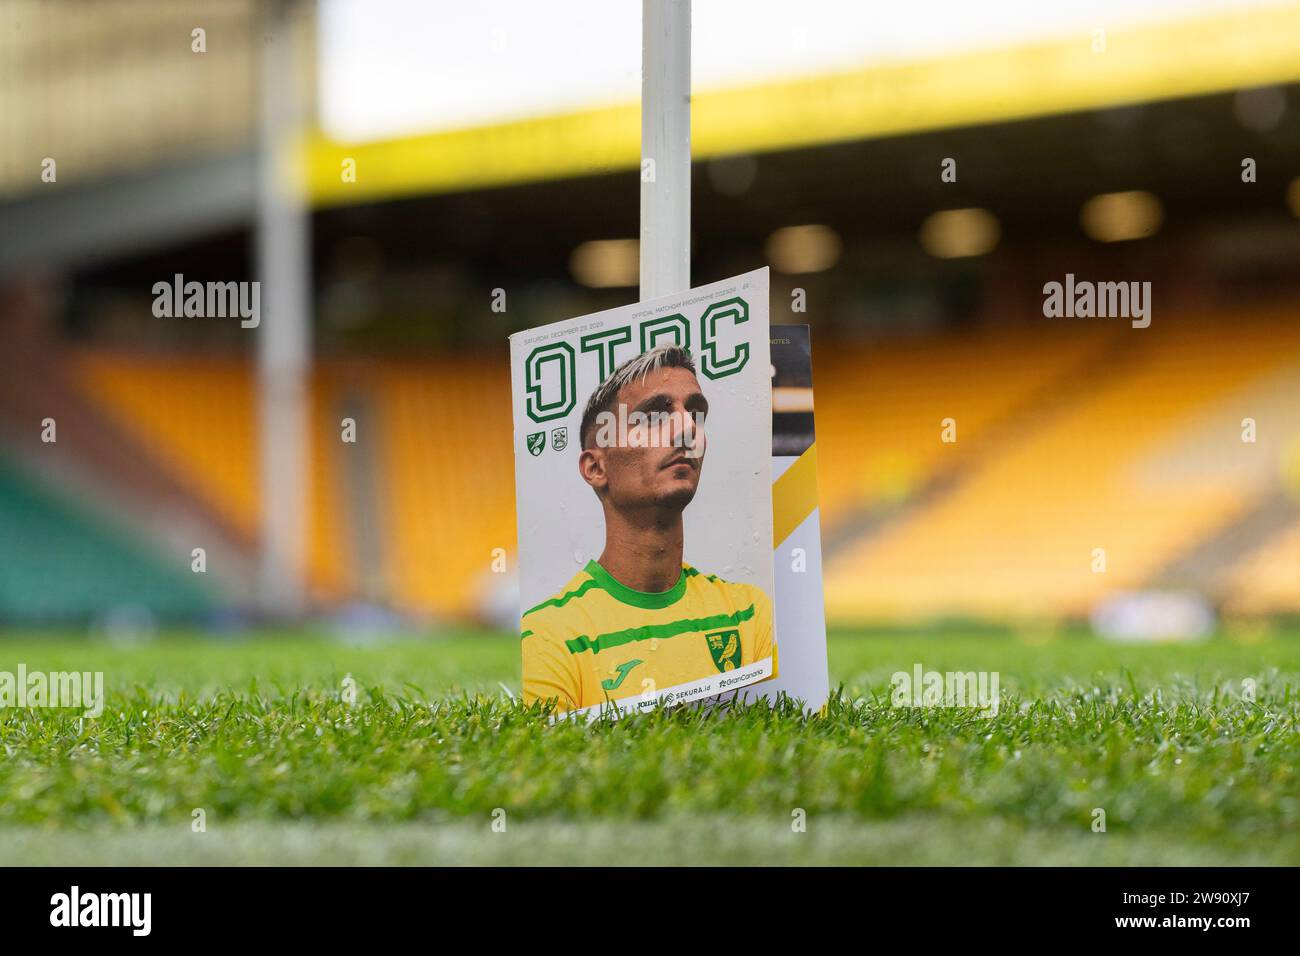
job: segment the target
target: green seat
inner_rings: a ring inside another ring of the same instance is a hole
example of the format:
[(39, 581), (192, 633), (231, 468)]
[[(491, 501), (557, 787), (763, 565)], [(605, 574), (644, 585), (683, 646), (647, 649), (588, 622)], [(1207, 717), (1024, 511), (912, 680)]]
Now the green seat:
[(0, 622), (57, 622), (93, 620), (122, 607), (145, 609), (161, 620), (193, 619), (213, 609), (215, 597), (201, 579), (190, 571), (188, 555), (177, 555), (174, 562), (156, 553), (126, 528), (72, 500), (42, 487), (35, 478), (22, 472), (11, 462), (0, 458)]

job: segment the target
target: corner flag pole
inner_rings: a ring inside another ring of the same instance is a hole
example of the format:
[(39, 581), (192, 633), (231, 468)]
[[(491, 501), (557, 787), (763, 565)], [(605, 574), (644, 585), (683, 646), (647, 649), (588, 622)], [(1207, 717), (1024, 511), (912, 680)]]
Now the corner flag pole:
[(690, 120), (691, 0), (643, 0), (641, 193), (640, 220), (640, 300), (690, 289), (690, 193), (691, 179)]
[(256, 271), (263, 288), (263, 310), (256, 336), (259, 423), (259, 484), (261, 511), (260, 605), (264, 612), (292, 618), (304, 609), (303, 567), (308, 471), (308, 376), (310, 359), (310, 290), (308, 221), (298, 183), (286, 183), (289, 138), (301, 125), (293, 56), (294, 0), (278, 0), (264, 8), (262, 30), (268, 38), (260, 52), (258, 95), (258, 189), (256, 239)]

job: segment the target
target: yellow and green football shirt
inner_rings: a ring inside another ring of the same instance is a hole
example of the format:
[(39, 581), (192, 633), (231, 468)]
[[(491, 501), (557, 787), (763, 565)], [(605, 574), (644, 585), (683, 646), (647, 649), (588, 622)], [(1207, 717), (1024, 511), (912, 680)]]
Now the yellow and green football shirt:
[(521, 622), (524, 702), (557, 698), (557, 711), (580, 710), (685, 684), (771, 658), (775, 677), (772, 604), (757, 586), (728, 582), (685, 565), (675, 587), (660, 593), (639, 592), (620, 583), (593, 559), (556, 596), (525, 612)]

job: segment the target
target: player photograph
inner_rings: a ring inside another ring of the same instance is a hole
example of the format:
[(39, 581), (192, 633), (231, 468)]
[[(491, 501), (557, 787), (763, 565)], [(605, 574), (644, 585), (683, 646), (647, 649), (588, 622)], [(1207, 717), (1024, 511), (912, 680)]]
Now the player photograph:
[[(683, 513), (695, 497), (705, 462), (707, 405), (689, 352), (676, 345), (664, 345), (626, 361), (588, 399), (578, 434), (582, 442), (577, 471), (599, 499), (605, 517), (605, 544), (599, 558), (592, 559), (554, 596), (522, 614), (523, 690), (524, 701), (555, 699), (561, 711), (597, 706), (655, 688), (687, 684), (715, 670), (725, 676), (774, 655), (772, 600), (754, 585), (729, 582), (683, 563), (684, 538)], [(597, 420), (615, 415), (640, 415), (643, 420), (621, 436), (607, 438)]]

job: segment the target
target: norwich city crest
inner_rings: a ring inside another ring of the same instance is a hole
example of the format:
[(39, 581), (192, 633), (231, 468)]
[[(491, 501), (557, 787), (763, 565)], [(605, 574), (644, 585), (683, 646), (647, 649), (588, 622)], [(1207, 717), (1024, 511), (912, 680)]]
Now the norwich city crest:
[(741, 659), (740, 635), (738, 630), (733, 629), (709, 633), (705, 635), (706, 642), (715, 665), (721, 673), (740, 667)]
[(538, 456), (544, 450), (546, 442), (546, 434), (543, 430), (542, 432), (532, 433), (527, 436), (527, 448), (531, 455)]

